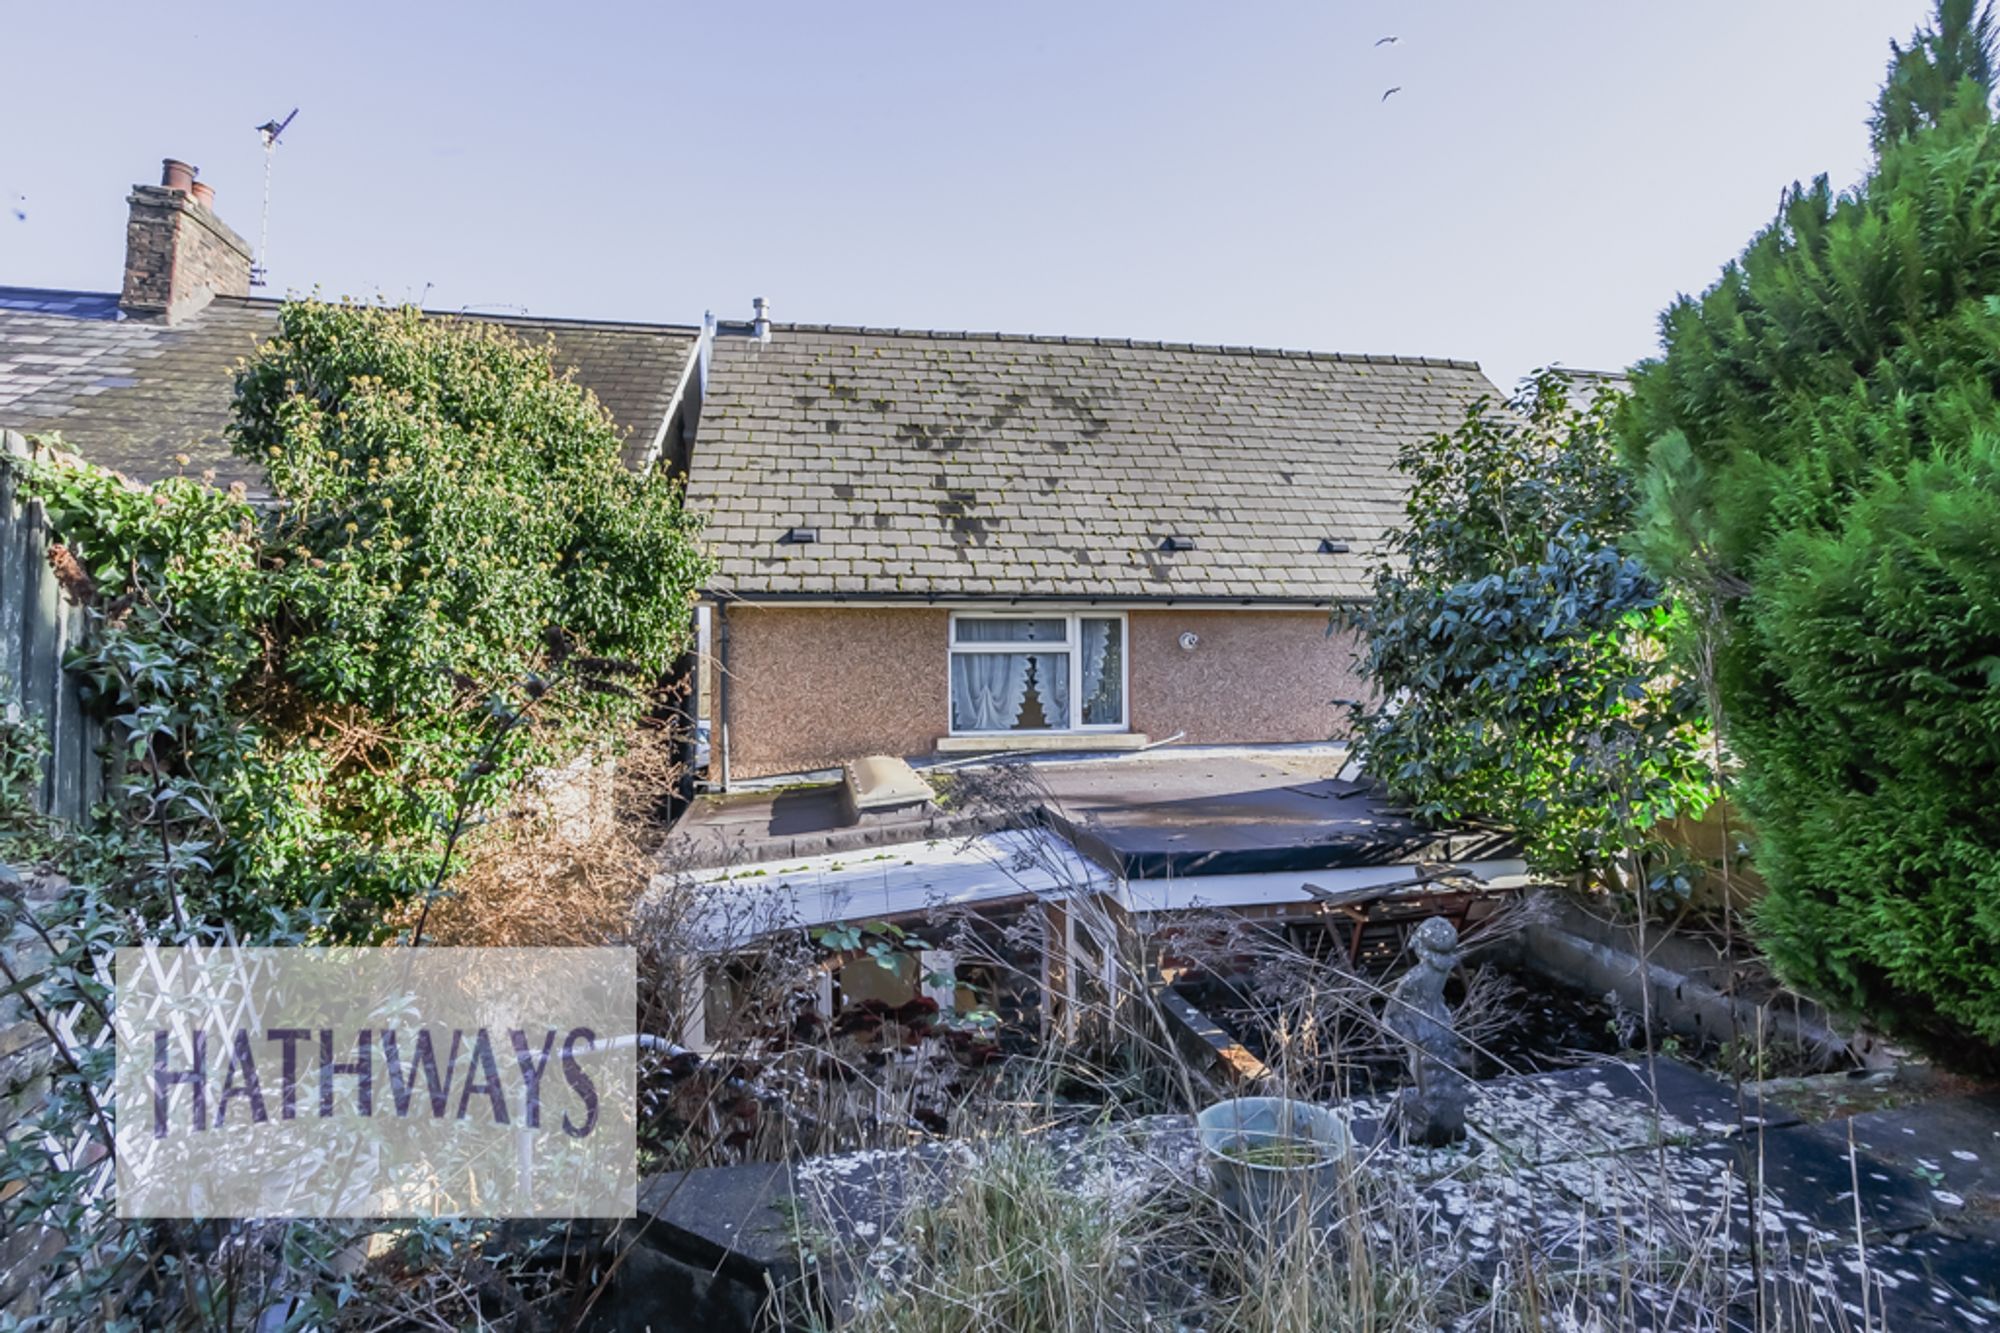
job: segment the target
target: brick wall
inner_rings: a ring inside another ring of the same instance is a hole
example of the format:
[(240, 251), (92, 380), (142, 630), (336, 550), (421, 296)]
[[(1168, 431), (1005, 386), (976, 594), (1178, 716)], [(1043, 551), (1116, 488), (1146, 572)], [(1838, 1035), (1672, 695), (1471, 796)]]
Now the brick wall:
[[(948, 613), (941, 609), (754, 608), (728, 607), (731, 778), (740, 779), (826, 768), (865, 754), (923, 755), (948, 731), (947, 678)], [(1344, 633), (1328, 637), (1326, 612), (1198, 611), (1132, 611), (1129, 712), (1132, 727), (1158, 740), (1182, 731), (1188, 743), (1321, 741), (1344, 731), (1343, 713), (1330, 700), (1358, 695), (1363, 687), (1354, 673), (1354, 640)], [(1193, 652), (1178, 646), (1185, 630), (1200, 637)]]
[(140, 185), (129, 196), (126, 262), (120, 306), (131, 317), (175, 322), (202, 309), (215, 295), (248, 295), (251, 257), (247, 243), (211, 212), (177, 189)]

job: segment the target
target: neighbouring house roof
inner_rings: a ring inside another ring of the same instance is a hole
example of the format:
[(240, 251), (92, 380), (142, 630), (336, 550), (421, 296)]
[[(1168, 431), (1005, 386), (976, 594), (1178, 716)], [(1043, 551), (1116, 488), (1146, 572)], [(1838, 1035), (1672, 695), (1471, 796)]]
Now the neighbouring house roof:
[(1586, 408), (1602, 393), (1630, 394), (1632, 387), (1629, 371), (1608, 371), (1560, 367), (1561, 372), (1569, 381), (1569, 396), (1578, 407)]
[[(230, 416), (236, 365), (275, 332), (278, 301), (220, 296), (200, 312), (173, 326), (119, 318), (117, 295), (0, 286), (0, 425), (28, 433), (60, 433), (67, 447), (92, 461), (143, 481), (212, 470), (220, 483), (243, 482), (253, 494), (265, 490), (262, 469), (231, 456), (223, 433)], [(697, 340), (697, 330), (689, 327), (453, 314), (441, 317), (492, 319), (531, 341), (553, 341), (556, 363), (593, 392), (625, 433), (628, 461), (642, 463), (660, 438)], [(190, 457), (185, 470), (175, 461), (177, 453)]]
[[(714, 342), (687, 492), (718, 562), (710, 590), (733, 597), (1161, 599), (1316, 603), (1365, 595), (1370, 554), (1401, 519), (1405, 485), (1394, 464), (1399, 447), (1452, 427), (1474, 399), (1497, 392), (1474, 363), (1097, 339), (949, 333), (774, 324), (770, 340), (724, 335)], [(1168, 538), (1191, 538), (1189, 550), (1163, 550)]]

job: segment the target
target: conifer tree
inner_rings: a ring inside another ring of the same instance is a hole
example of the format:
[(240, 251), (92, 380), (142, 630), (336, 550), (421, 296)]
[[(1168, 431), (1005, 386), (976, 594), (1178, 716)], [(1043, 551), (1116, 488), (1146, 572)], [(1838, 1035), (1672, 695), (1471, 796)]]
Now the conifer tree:
[(1979, 0), (1940, 0), (1935, 27), (1917, 29), (1908, 48), (1892, 40), (1888, 70), (1871, 125), (1878, 149), (1940, 123), (1951, 106), (1963, 96), (1975, 100), (1989, 99), (1994, 85), (1995, 27), (1990, 5)]
[(1744, 770), (1740, 793), (1758, 832), (1758, 863), (1772, 887), (1756, 918), (1766, 948), (1786, 977), (1881, 1025), (1942, 1044), (1971, 1037), (2000, 1046), (2000, 130), (1993, 121), (1994, 29), (1991, 11), (1968, 0), (1940, 0), (1935, 24), (1895, 51), (1874, 124), (1879, 159), (1859, 187), (1837, 195), (1825, 179), (1787, 192), (1778, 217), (1699, 299), (1683, 298), (1662, 316), (1664, 355), (1635, 371), (1635, 395), (1618, 426), (1625, 450), (1647, 469), (1645, 531), (1655, 566), (1722, 611), (1718, 671), (1725, 737)]

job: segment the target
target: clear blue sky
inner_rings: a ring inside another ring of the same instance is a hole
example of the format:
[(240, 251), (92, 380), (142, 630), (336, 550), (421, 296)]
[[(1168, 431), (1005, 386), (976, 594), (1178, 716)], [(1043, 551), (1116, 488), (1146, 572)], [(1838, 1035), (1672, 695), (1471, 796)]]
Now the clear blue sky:
[(156, 179), (161, 156), (192, 160), (218, 191), (218, 211), (255, 242), (263, 161), (253, 124), (302, 106), (278, 158), (271, 228), (273, 289), (296, 289), (558, 315), (696, 322), (705, 308), (739, 318), (764, 294), (780, 319), (1145, 337), (1478, 358), (1503, 383), (1541, 363), (1617, 367), (1653, 350), (1657, 312), (1677, 291), (1700, 289), (1773, 211), (1784, 184), (1822, 171), (1851, 184), (1867, 161), (1865, 119), (1893, 37), (1907, 37), (1928, 0), (1323, 0), (1293, 3), (803, 2), (227, 5), (0, 0), (7, 111), (0, 128), (0, 282), (104, 290), (119, 285), (125, 186)]

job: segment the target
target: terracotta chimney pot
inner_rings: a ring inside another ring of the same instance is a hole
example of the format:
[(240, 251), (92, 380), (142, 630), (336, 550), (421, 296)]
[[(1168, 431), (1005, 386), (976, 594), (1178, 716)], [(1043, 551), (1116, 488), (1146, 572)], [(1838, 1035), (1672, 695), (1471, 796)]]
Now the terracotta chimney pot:
[(212, 212), (214, 208), (215, 189), (210, 185), (198, 180), (192, 183), (191, 192), (194, 203), (203, 208)]
[(170, 158), (163, 160), (162, 187), (189, 194), (193, 185), (197, 169), (184, 162)]

